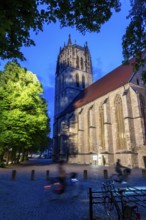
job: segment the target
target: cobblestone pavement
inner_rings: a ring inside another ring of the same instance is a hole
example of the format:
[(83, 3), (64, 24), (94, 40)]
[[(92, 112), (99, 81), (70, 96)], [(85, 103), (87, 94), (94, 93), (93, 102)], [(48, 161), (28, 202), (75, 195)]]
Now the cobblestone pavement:
[[(46, 179), (46, 171), (49, 170), (49, 177), (56, 177), (56, 164), (50, 164), (49, 161), (44, 159), (45, 160), (40, 160), (39, 164), (36, 165), (34, 160), (32, 160), (27, 163), (7, 168), (0, 168), (0, 220), (89, 220), (89, 207), (88, 192), (89, 186), (96, 190), (100, 190), (102, 184), (104, 180), (103, 175), (103, 170), (106, 169), (108, 170), (108, 174), (110, 175), (114, 172), (112, 167), (104, 167), (76, 165), (66, 165), (66, 173), (77, 172), (79, 175), (79, 179), (77, 190), (74, 190), (73, 186), (68, 185), (65, 193), (61, 195), (56, 195), (49, 190), (45, 190), (43, 187), (49, 183)], [(136, 186), (146, 186), (146, 178), (142, 177), (142, 173), (140, 169), (133, 170), (128, 182), (129, 185)], [(96, 213), (96, 219), (106, 220), (105, 212), (102, 206), (97, 206)], [(16, 180), (11, 180), (12, 174), (12, 170), (16, 170)], [(35, 176), (34, 180), (31, 180), (31, 171), (35, 169)], [(84, 179), (83, 170), (87, 170), (88, 179)], [(146, 212), (144, 215), (142, 220), (146, 220)]]

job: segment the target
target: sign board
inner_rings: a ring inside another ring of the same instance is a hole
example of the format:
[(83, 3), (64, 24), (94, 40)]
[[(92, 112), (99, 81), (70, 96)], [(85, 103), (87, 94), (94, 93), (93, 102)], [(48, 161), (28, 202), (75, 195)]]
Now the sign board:
[(97, 155), (93, 155), (93, 160), (97, 160), (98, 159)]

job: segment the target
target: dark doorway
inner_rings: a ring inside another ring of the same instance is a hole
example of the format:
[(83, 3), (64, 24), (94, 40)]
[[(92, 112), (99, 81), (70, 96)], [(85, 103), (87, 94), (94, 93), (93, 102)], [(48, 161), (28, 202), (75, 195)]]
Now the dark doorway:
[(146, 156), (143, 156), (143, 158), (145, 169), (146, 167)]

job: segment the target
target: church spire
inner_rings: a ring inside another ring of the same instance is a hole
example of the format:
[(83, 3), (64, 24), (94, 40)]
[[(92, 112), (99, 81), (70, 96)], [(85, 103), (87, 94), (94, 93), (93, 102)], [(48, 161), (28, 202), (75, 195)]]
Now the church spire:
[(89, 50), (88, 47), (87, 40), (85, 43), (84, 49), (85, 47), (85, 50)]
[(72, 44), (71, 39), (71, 35), (69, 34), (68, 42), (68, 46)]

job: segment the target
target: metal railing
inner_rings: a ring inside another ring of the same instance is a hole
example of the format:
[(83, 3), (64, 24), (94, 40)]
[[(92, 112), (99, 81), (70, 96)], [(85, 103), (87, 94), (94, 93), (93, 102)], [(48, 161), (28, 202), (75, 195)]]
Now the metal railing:
[(109, 181), (105, 181), (107, 182), (103, 183), (102, 187), (100, 191), (93, 191), (92, 188), (89, 188), (89, 214), (90, 220), (94, 220), (95, 215), (94, 214), (94, 207), (101, 205), (104, 207), (105, 213), (108, 217), (109, 219), (124, 220), (139, 220), (141, 219), (140, 214), (141, 211), (142, 213), (142, 208), (146, 208), (146, 189), (143, 189), (136, 187), (127, 186), (123, 188), (116, 188), (113, 182)]

